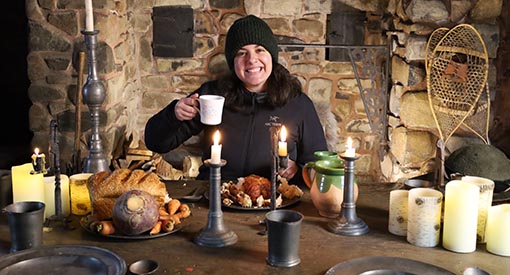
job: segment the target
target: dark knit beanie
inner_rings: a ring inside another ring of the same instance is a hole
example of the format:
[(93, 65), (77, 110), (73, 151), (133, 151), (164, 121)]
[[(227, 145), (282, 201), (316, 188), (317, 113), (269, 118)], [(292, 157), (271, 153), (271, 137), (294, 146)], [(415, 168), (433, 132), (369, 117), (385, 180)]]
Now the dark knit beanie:
[(229, 68), (234, 72), (234, 58), (240, 48), (246, 45), (255, 44), (263, 46), (271, 55), (273, 64), (278, 63), (278, 46), (277, 41), (270, 27), (261, 19), (253, 15), (249, 15), (235, 21), (228, 31), (225, 46), (225, 55)]

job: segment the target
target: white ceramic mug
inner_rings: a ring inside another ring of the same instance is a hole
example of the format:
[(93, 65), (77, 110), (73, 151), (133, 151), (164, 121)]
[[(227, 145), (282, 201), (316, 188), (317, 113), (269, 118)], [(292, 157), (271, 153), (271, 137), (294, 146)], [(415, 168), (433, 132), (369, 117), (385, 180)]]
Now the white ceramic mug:
[(221, 123), (222, 119), (222, 114), (225, 98), (221, 96), (215, 95), (202, 95), (198, 98), (200, 105), (200, 119), (203, 124), (212, 125), (217, 125)]

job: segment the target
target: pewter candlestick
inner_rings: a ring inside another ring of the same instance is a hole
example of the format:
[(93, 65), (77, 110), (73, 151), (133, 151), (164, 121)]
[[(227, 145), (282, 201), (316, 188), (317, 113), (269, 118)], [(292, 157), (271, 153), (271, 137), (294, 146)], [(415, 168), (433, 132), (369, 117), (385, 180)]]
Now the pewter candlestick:
[(88, 69), (88, 77), (83, 89), (83, 102), (87, 104), (89, 108), (91, 123), (91, 135), (89, 143), (89, 151), (85, 163), (84, 172), (89, 173), (94, 173), (109, 170), (109, 168), (104, 154), (102, 142), (99, 133), (99, 121), (100, 108), (106, 97), (106, 89), (103, 83), (99, 79), (97, 72), (96, 52), (97, 42), (97, 35), (100, 31), (84, 31), (81, 32), (85, 37), (85, 41), (87, 49)]
[(336, 234), (342, 235), (353, 236), (363, 235), (369, 232), (369, 229), (365, 222), (359, 218), (356, 213), (356, 205), (354, 199), (354, 161), (358, 159), (360, 155), (356, 154), (353, 158), (344, 154), (339, 155), (345, 162), (345, 168), (344, 185), (342, 206), (340, 216), (328, 224), (328, 230)]
[(221, 209), (221, 202), (220, 191), (221, 177), (220, 168), (226, 164), (226, 160), (221, 160), (221, 164), (212, 164), (209, 159), (204, 161), (206, 166), (210, 167), (210, 174), (209, 207), (210, 207), (207, 226), (201, 230), (201, 231), (194, 241), (198, 246), (221, 247), (231, 245), (237, 242), (238, 238), (236, 234), (225, 226), (223, 222), (223, 213)]

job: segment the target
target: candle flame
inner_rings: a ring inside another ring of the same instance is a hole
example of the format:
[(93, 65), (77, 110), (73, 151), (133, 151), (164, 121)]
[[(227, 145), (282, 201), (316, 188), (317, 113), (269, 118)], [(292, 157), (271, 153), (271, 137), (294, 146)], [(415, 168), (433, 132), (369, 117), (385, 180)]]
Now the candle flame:
[(348, 137), (346, 147), (347, 145), (347, 149), (351, 149), (353, 145), (353, 141), (351, 137)]
[(287, 135), (287, 131), (285, 127), (286, 126), (282, 126), (280, 133), (280, 139), (282, 142), (286, 141)]
[(36, 147), (34, 150), (35, 155), (39, 155), (39, 148)]
[(220, 134), (219, 130), (218, 130), (214, 133), (213, 138), (214, 145), (218, 145), (219, 143), (220, 138)]

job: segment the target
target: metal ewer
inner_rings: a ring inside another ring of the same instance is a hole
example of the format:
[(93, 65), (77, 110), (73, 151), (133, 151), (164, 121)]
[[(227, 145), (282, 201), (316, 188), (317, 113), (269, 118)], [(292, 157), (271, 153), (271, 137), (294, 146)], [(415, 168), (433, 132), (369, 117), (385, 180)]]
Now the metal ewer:
[(339, 217), (328, 223), (328, 230), (336, 234), (350, 236), (356, 236), (363, 235), (369, 232), (369, 228), (365, 222), (356, 215), (356, 206), (354, 198), (354, 161), (358, 159), (360, 155), (356, 154), (353, 158), (342, 154), (340, 156), (345, 162), (344, 190), (341, 211)]
[(226, 227), (223, 221), (223, 213), (221, 209), (221, 198), (220, 193), (221, 175), (220, 171), (222, 166), (226, 165), (226, 161), (222, 159), (220, 164), (216, 164), (210, 163), (210, 159), (204, 161), (206, 166), (210, 167), (210, 176), (209, 205), (208, 222), (206, 227), (202, 229), (194, 240), (195, 243), (200, 246), (215, 247), (222, 247), (231, 245), (236, 243), (238, 239), (236, 233)]
[(83, 173), (94, 173), (109, 170), (109, 167), (106, 160), (101, 139), (99, 133), (99, 120), (100, 108), (106, 97), (106, 89), (104, 85), (100, 80), (97, 73), (96, 51), (97, 43), (97, 35), (100, 31), (87, 31), (83, 30), (82, 33), (85, 37), (85, 41), (87, 49), (88, 69), (88, 77), (86, 82), (83, 87), (83, 102), (87, 104), (89, 109), (91, 122), (91, 136), (89, 142), (89, 148), (88, 155), (85, 161)]

